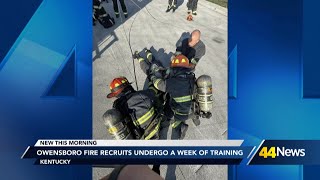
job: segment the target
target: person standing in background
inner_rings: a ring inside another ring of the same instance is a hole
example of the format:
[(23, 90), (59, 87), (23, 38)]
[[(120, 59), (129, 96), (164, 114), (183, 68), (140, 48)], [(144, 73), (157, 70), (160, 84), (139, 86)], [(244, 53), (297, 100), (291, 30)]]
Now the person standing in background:
[[(117, 18), (119, 18), (120, 13), (119, 11), (118, 4), (118, 0), (113, 0), (113, 4), (114, 10), (116, 17)], [(121, 7), (124, 15), (126, 19), (128, 16), (128, 14), (126, 6), (124, 0), (119, 0), (120, 2)]]
[(188, 8), (188, 14), (197, 15), (197, 8), (198, 0), (188, 0), (187, 6)]
[(172, 9), (174, 13), (177, 8), (177, 0), (168, 0), (168, 6), (166, 12), (168, 12)]

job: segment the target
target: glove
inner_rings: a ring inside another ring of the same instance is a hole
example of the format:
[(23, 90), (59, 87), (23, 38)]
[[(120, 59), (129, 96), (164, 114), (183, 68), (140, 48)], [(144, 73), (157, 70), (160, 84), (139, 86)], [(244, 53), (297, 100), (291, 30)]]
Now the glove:
[(170, 75), (171, 71), (171, 69), (170, 68), (167, 68), (165, 71), (164, 75), (163, 75), (166, 80)]
[(141, 58), (140, 53), (139, 55), (138, 51), (135, 51), (133, 55), (134, 60), (135, 59), (137, 59)]
[(150, 73), (153, 74), (157, 73), (159, 70), (160, 69), (158, 65), (154, 63), (153, 63), (150, 68)]

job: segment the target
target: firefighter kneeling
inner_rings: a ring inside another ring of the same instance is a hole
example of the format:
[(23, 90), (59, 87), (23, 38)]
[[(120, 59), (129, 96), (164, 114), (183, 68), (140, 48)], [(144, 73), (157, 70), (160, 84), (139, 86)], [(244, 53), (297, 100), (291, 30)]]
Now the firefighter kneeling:
[[(188, 58), (183, 55), (179, 55), (171, 61), (171, 67), (163, 72), (164, 67), (155, 66), (152, 61), (150, 65), (149, 64), (150, 70), (148, 71), (148, 79), (153, 83), (154, 87), (160, 91), (164, 92), (169, 93), (171, 98), (170, 105), (174, 113), (174, 120), (172, 124), (172, 134), (171, 139), (184, 139), (188, 126), (185, 122), (190, 116), (192, 114), (191, 109), (193, 101), (193, 97), (195, 81), (195, 76), (193, 72), (194, 65), (190, 64)], [(143, 67), (147, 66), (147, 61), (142, 58), (138, 56), (137, 59), (139, 59), (140, 64), (141, 68), (145, 71)], [(148, 53), (151, 54), (148, 49), (147, 55), (147, 59), (150, 61), (148, 57), (149, 56)]]
[[(113, 109), (109, 110), (103, 115), (104, 123), (107, 127), (108, 131), (113, 137), (115, 139), (137, 139), (152, 140), (159, 139), (160, 135), (159, 133), (162, 121), (166, 121), (166, 117), (157, 112), (158, 108), (156, 105), (156, 96), (154, 91), (150, 89), (138, 91), (135, 91), (129, 82), (126, 77), (118, 77), (113, 80), (110, 84), (110, 88), (111, 92), (107, 97), (108, 98), (116, 97), (117, 98), (114, 102)], [(154, 165), (153, 169), (156, 173), (160, 174), (160, 165)]]
[(110, 87), (111, 93), (106, 97), (110, 98), (114, 97), (118, 98), (114, 101), (113, 108), (115, 109), (108, 110), (103, 116), (105, 125), (108, 127), (108, 132), (116, 139), (143, 139), (147, 140), (152, 139), (159, 139), (159, 133), (160, 125), (164, 117), (157, 113), (157, 108), (155, 105), (156, 100), (155, 94), (153, 90), (149, 89), (140, 91), (135, 91), (131, 85), (125, 77), (117, 77), (110, 83)]
[[(212, 97), (212, 81), (210, 76), (204, 75), (200, 76), (196, 81), (194, 72), (195, 65), (189, 62), (189, 59), (185, 56), (181, 54), (172, 58), (170, 68), (168, 69), (163, 67), (153, 60), (154, 58), (150, 50), (146, 50), (147, 58), (142, 58), (136, 51), (134, 58), (138, 59), (142, 70), (148, 75), (148, 79), (152, 82), (155, 88), (163, 92), (169, 93), (173, 100), (169, 100), (170, 106), (174, 112), (174, 121), (172, 125), (173, 128), (172, 139), (183, 139), (189, 126), (184, 122), (191, 117), (197, 127), (200, 123), (200, 117), (207, 118), (211, 118), (211, 110), (213, 102)], [(168, 118), (172, 117), (166, 113), (165, 113)]]

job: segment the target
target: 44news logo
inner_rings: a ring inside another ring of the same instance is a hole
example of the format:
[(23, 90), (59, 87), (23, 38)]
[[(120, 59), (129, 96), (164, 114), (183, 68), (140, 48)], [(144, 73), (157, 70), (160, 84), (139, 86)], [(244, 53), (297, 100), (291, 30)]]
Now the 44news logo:
[(305, 155), (305, 149), (291, 149), (283, 147), (262, 147), (259, 153), (259, 157), (260, 156), (266, 159), (266, 158), (270, 157), (274, 159), (274, 158), (279, 157), (304, 157)]

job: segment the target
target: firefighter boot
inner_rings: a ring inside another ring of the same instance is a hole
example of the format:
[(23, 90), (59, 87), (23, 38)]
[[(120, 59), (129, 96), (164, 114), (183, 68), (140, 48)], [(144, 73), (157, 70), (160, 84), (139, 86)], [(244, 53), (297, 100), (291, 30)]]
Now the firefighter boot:
[(200, 119), (199, 115), (194, 115), (193, 119), (192, 117), (193, 123), (196, 125), (194, 126), (199, 126), (200, 124)]
[(172, 127), (172, 131), (171, 138), (172, 140), (176, 140), (180, 139), (180, 140), (184, 139), (185, 136), (188, 129), (188, 125), (181, 121), (176, 121), (171, 125)]
[(173, 8), (173, 14), (176, 10), (177, 8), (174, 4), (173, 6), (172, 10)]
[(147, 56), (148, 61), (151, 63), (153, 58), (152, 53), (149, 49), (145, 48), (145, 52)]
[(182, 141), (185, 137), (186, 133), (188, 129), (188, 124), (186, 124), (182, 122), (181, 125), (181, 133), (180, 138)]
[(167, 12), (169, 12), (172, 8), (172, 6), (168, 5), (168, 7), (166, 11)]
[(132, 59), (137, 59), (137, 60), (141, 58), (141, 57), (138, 51), (135, 51), (132, 57), (134, 58)]

